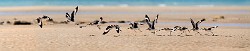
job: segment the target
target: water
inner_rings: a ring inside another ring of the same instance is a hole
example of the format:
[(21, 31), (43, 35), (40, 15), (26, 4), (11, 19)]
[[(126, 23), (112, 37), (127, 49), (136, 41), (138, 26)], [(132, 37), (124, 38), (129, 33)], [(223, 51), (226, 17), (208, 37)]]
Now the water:
[[(186, 12), (182, 11), (168, 12), (128, 12), (116, 11), (112, 11), (108, 12), (110, 11), (101, 12), (95, 11), (97, 12), (93, 11), (90, 11), (78, 12), (78, 14), (108, 14), (106, 13), (111, 14), (174, 14), (172, 15), (177, 14), (249, 14), (250, 12), (250, 11), (246, 10), (237, 10), (233, 11), (211, 11), (197, 12)], [(38, 14), (46, 14), (44, 15), (49, 14), (65, 14), (65, 12), (61, 11), (38, 11), (40, 12), (34, 11), (31, 11), (27, 12), (0, 12), (0, 15), (23, 15)]]
[(83, 6), (210, 6), (208, 7), (215, 6), (249, 6), (250, 4), (250, 0), (1, 0), (0, 2), (0, 6), (74, 6), (78, 5)]

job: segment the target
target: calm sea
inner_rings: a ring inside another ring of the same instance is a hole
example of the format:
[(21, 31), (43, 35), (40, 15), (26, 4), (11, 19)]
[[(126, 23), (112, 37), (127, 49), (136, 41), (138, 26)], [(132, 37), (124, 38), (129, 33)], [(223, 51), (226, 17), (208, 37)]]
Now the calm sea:
[(0, 0), (0, 6), (31, 6), (74, 6), (78, 5), (79, 6), (249, 6), (250, 4), (250, 0)]

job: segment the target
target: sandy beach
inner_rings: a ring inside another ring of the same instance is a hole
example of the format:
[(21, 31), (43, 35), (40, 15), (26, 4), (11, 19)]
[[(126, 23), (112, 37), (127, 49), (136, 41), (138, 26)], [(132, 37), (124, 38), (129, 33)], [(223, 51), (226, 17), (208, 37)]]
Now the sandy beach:
[[(24, 6), (22, 7), (0, 7), (0, 21), (10, 21), (12, 24), (6, 24), (0, 25), (0, 51), (250, 51), (250, 16), (250, 7), (246, 6), (229, 6), (207, 7), (177, 6), (155, 7), (111, 7), (83, 6), (79, 6), (79, 11), (75, 18), (76, 19), (75, 23), (82, 22), (86, 23), (78, 25), (72, 24), (57, 24), (43, 23), (45, 24), (43, 28), (40, 28), (35, 20), (37, 18), (46, 15), (54, 19), (53, 20), (58, 22), (66, 20), (65, 15), (66, 11), (70, 13), (74, 10), (75, 6)], [(190, 17), (196, 21), (204, 18), (207, 20), (200, 25), (203, 27), (220, 26), (217, 28), (212, 30), (216, 36), (211, 36), (212, 34), (208, 32), (204, 31), (200, 31), (202, 35), (197, 35), (196, 32), (187, 32), (187, 34), (193, 36), (186, 36), (179, 31), (173, 32), (172, 35), (174, 36), (168, 36), (170, 31), (161, 31), (154, 34), (150, 33), (151, 31), (145, 30), (149, 27), (146, 25), (140, 25), (139, 27), (142, 31), (142, 32), (126, 29), (130, 27), (129, 23), (111, 23), (101, 24), (101, 28), (100, 30), (95, 26), (87, 26), (83, 28), (79, 28), (80, 25), (86, 25), (86, 24), (99, 19), (99, 17), (103, 17), (105, 21), (132, 21), (130, 22), (143, 20), (146, 13), (151, 19), (155, 18), (158, 13), (159, 15), (159, 19), (156, 25), (156, 29), (178, 26), (185, 26), (191, 29)], [(112, 24), (116, 24), (120, 25), (122, 32), (117, 34), (113, 28), (107, 35), (101, 35), (107, 26)], [(31, 25), (13, 25), (14, 21), (24, 21), (31, 22)], [(221, 18), (223, 15), (223, 19)]]

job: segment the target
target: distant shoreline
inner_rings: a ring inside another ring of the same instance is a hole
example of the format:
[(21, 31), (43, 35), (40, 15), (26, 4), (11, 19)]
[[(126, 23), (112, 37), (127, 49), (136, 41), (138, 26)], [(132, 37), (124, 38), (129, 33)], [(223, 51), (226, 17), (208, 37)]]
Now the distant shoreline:
[[(124, 7), (108, 6), (103, 7), (101, 6), (78, 6), (82, 8), (78, 9), (81, 11), (205, 11), (218, 10), (222, 11), (223, 10), (250, 10), (250, 6), (226, 6), (210, 7), (205, 7), (189, 6), (167, 6), (163, 7), (155, 6), (140, 6), (134, 7), (132, 6), (128, 7)], [(76, 6), (17, 6), (15, 7), (0, 7), (0, 11), (3, 12), (10, 12), (15, 11), (13, 12), (20, 11), (68, 11), (73, 9), (71, 8)]]

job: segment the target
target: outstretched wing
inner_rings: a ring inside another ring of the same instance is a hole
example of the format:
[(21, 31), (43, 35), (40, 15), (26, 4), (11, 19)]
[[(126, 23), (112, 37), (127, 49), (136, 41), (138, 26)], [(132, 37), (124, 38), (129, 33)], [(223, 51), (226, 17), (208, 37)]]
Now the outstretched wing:
[(151, 29), (155, 29), (155, 25), (156, 21), (155, 23), (156, 20), (155, 20), (152, 22)]
[(148, 25), (150, 29), (152, 25), (151, 24), (149, 20), (150, 19), (145, 18), (147, 25), (148, 23)]
[(145, 15), (145, 19), (149, 21), (150, 23), (150, 17), (149, 19), (148, 15)]
[(103, 32), (103, 35), (107, 34), (112, 28), (112, 26), (107, 26), (106, 30)]
[(196, 27), (194, 21), (190, 18), (193, 28), (194, 29)]
[(69, 13), (66, 13), (66, 17), (69, 21), (70, 19), (70, 17)]
[(43, 24), (41, 19), (40, 18), (39, 23), (40, 28), (42, 28)]
[(158, 23), (158, 18), (159, 14), (158, 13), (155, 19), (156, 20), (155, 23)]
[(75, 16), (78, 11), (78, 5), (75, 9)]
[(199, 20), (197, 23), (196, 21), (195, 29), (199, 29), (199, 25), (201, 22)]
[(202, 22), (206, 20), (207, 19), (203, 19), (199, 22)]
[(74, 15), (75, 11), (74, 10), (71, 14), (71, 21), (74, 22)]

